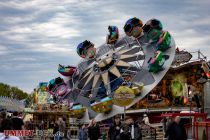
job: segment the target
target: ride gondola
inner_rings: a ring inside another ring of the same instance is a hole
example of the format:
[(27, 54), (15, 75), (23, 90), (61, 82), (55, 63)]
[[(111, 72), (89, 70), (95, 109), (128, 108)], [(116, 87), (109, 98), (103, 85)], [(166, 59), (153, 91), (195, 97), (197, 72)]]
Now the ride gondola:
[(112, 99), (109, 97), (105, 97), (103, 98), (98, 102), (96, 102), (96, 101), (91, 104), (91, 109), (96, 112), (99, 113), (106, 113), (110, 111), (111, 111), (113, 103)]
[(162, 30), (163, 28), (162, 24), (159, 20), (155, 19), (150, 19), (152, 20), (147, 21), (145, 25), (142, 27), (144, 32), (146, 36), (149, 40), (149, 42), (153, 42), (158, 41), (162, 34)]
[(170, 46), (171, 42), (171, 36), (169, 32), (168, 31), (164, 31), (158, 41), (156, 45), (157, 50), (164, 52), (172, 46)]
[(62, 78), (58, 77), (57, 78), (50, 80), (48, 86), (48, 92), (53, 95), (54, 100), (57, 102), (68, 93), (68, 89), (67, 85)]
[(108, 27), (109, 33), (107, 36), (107, 44), (111, 44), (111, 45), (116, 43), (119, 37), (119, 31), (117, 27), (115, 26), (110, 26)]
[(77, 68), (73, 66), (64, 66), (59, 64), (58, 68), (58, 72), (64, 76), (67, 76), (72, 77), (73, 75), (77, 70)]
[(84, 115), (86, 111), (86, 108), (84, 107), (80, 104), (75, 104), (70, 108), (69, 113), (70, 117), (75, 118), (82, 118)]
[(124, 30), (127, 36), (131, 37), (132, 36), (136, 38), (140, 37), (142, 35), (143, 29), (142, 30), (143, 22), (141, 20), (135, 17), (130, 19), (125, 23), (124, 28)]
[(96, 48), (95, 48), (93, 43), (87, 40), (84, 41), (77, 46), (77, 52), (80, 57), (85, 58), (94, 58), (96, 54)]
[(148, 68), (149, 68), (149, 72), (157, 73), (162, 70), (163, 70), (163, 66), (165, 62), (166, 58), (165, 60), (165, 57), (161, 51), (156, 51), (155, 54), (155, 56), (150, 58), (148, 62), (149, 63)]

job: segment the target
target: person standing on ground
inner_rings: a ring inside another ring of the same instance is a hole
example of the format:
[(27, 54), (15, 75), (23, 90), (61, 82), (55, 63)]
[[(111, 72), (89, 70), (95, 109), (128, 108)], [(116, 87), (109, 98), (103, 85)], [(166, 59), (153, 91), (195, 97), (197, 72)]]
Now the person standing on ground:
[(1, 112), (0, 115), (0, 125), (2, 120), (3, 121), (5, 118), (6, 120), (6, 112)]
[(55, 123), (52, 119), (49, 123), (49, 129), (53, 129), (55, 125)]
[(16, 130), (22, 130), (24, 125), (24, 123), (22, 119), (18, 117), (18, 113), (16, 110), (13, 114), (13, 116), (11, 120), (12, 120), (13, 125), (13, 129)]
[(30, 120), (28, 124), (28, 129), (30, 130), (34, 130), (34, 123), (32, 119), (30, 117)]
[(64, 120), (63, 122), (63, 118), (59, 118), (58, 122), (59, 130), (60, 134), (63, 135), (63, 136), (59, 136), (59, 140), (62, 140), (64, 136), (65, 133), (66, 126)]
[(39, 130), (44, 130), (44, 122), (43, 119), (39, 125)]
[[(53, 130), (53, 135), (57, 135), (58, 132), (59, 134), (59, 122), (58, 121), (56, 122), (55, 123)], [(54, 136), (56, 137), (52, 138), (52, 140), (54, 139), (55, 140), (59, 140), (59, 136)]]
[(120, 135), (120, 138), (116, 139), (119, 140), (141, 140), (142, 138), (141, 132), (138, 124), (135, 124), (133, 119), (131, 117), (127, 116), (125, 119), (125, 121), (122, 127)]
[(79, 135), (78, 136), (79, 140), (87, 140), (88, 138), (88, 134), (85, 124), (81, 125), (81, 126), (79, 130)]
[(149, 119), (146, 113), (145, 115), (144, 113), (142, 122), (147, 125), (150, 125)]
[(67, 140), (70, 140), (71, 138), (71, 131), (72, 130), (68, 129), (67, 134)]
[(109, 140), (116, 140), (117, 138), (118, 136), (119, 138), (121, 126), (120, 115), (119, 117), (118, 115), (114, 117), (114, 123), (112, 124), (111, 125), (109, 129), (108, 134)]
[(173, 123), (171, 123), (171, 124), (166, 131), (165, 137), (169, 139), (167, 140), (187, 140), (187, 135), (185, 129), (180, 123), (180, 116), (176, 116)]
[(65, 126), (64, 133), (64, 137), (66, 140), (67, 136), (67, 132), (66, 127), (67, 123), (66, 122), (66, 118), (64, 116), (62, 119)]
[[(34, 130), (35, 131), (34, 123), (31, 117), (30, 120), (28, 123), (28, 130)], [(28, 137), (31, 139), (34, 137), (32, 136)], [(25, 129), (26, 129), (26, 128), (25, 127)]]
[(142, 138), (142, 137), (139, 125), (135, 123), (133, 119), (131, 117), (129, 120), (129, 128), (131, 135), (131, 140), (141, 140)]
[(44, 139), (44, 135), (43, 134), (44, 129), (45, 125), (44, 127), (44, 121), (42, 120), (39, 125), (39, 127), (38, 125), (40, 139)]
[(98, 124), (96, 122), (94, 118), (93, 121), (92, 119), (88, 127), (88, 135), (90, 139), (91, 140), (98, 140), (100, 136), (100, 128)]
[(166, 122), (166, 128), (165, 133), (166, 131), (173, 122), (172, 118), (170, 117), (166, 117), (167, 121)]
[(0, 140), (19, 140), (21, 139), (15, 136), (9, 136), (5, 135), (4, 130), (13, 130), (13, 126), (12, 128), (13, 125), (11, 120), (9, 119), (5, 119), (1, 121), (0, 128)]

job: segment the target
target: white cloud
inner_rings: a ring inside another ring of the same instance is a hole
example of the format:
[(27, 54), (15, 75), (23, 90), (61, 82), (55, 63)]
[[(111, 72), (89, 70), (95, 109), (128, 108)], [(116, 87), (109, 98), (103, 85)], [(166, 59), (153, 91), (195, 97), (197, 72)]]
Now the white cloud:
[(72, 26), (71, 25), (79, 23), (78, 21), (71, 16), (64, 14), (56, 14), (54, 18), (50, 19), (48, 22), (40, 23), (35, 23), (23, 26), (13, 26), (9, 28), (10, 29), (6, 31), (2, 31), (0, 34), (1, 35), (8, 39), (15, 41), (28, 41), (32, 40), (33, 42), (33, 38), (29, 38), (30, 36), (34, 36), (39, 39), (41, 40), (45, 39), (46, 41), (48, 37), (54, 37), (62, 39), (69, 39), (73, 37), (77, 37), (80, 36), (80, 31), (76, 29)]
[(18, 24), (19, 23), (32, 21), (34, 18), (34, 16), (33, 15), (29, 15), (25, 17), (4, 17), (2, 18), (2, 22), (9, 24)]
[(72, 49), (61, 47), (57, 46), (53, 44), (47, 43), (49, 44), (44, 44), (38, 49), (44, 50), (42, 51), (55, 52), (60, 53), (58, 52), (63, 53), (69, 53), (73, 51)]
[(75, 25), (80, 23), (78, 19), (73, 16), (72, 14), (68, 13), (56, 13), (53, 18), (49, 19), (48, 22), (40, 23), (36, 23), (32, 24), (31, 28), (35, 34), (39, 34), (43, 36), (44, 37), (55, 37), (63, 39), (69, 39), (73, 37), (77, 37), (80, 36), (80, 32), (78, 29), (74, 28)]
[(3, 55), (5, 55), (9, 53), (8, 48), (5, 46), (0, 45), (0, 56)]
[(29, 64), (23, 63), (18, 63), (14, 65), (13, 63), (5, 63), (7, 64), (3, 64), (1, 65), (1, 69), (2, 69), (6, 71), (7, 70), (11, 70), (11, 68), (14, 70), (18, 71), (21, 70), (24, 74), (24, 70), (25, 72), (28, 71), (29, 71), (42, 67), (42, 64), (38, 63), (27, 63)]
[(204, 36), (199, 33), (193, 29), (187, 29), (185, 30), (184, 30), (180, 32), (175, 31), (171, 31), (172, 34), (175, 40), (178, 47), (183, 48), (190, 50), (199, 50), (201, 46), (206, 46), (208, 43), (210, 39), (210, 36)]
[(32, 26), (32, 30), (36, 33), (46, 37), (53, 37), (64, 38), (68, 38), (80, 36), (79, 31), (73, 28), (66, 28), (60, 24), (49, 22), (48, 23), (34, 24)]
[(201, 37), (197, 36), (199, 37), (194, 37), (188, 38), (190, 37), (179, 38), (175, 39), (177, 40), (177, 46), (181, 46), (179, 47), (184, 48), (190, 50), (199, 50), (201, 46), (206, 46), (206, 43), (210, 38), (205, 38)]
[(31, 61), (29, 62), (33, 61), (33, 62), (37, 60), (37, 59), (29, 57), (17, 57), (10, 59), (13, 61), (23, 61), (21, 62), (26, 61), (28, 62)]
[[(135, 16), (141, 18), (144, 23), (151, 18), (158, 18), (163, 22), (164, 28), (172, 34), (178, 47), (187, 49), (188, 51), (202, 48), (201, 51), (205, 51), (209, 48), (204, 48), (209, 45), (210, 35), (208, 32), (207, 28), (210, 22), (210, 18), (208, 12), (208, 0), (200, 1), (193, 0), (185, 2), (174, 1), (160, 2), (155, 0), (151, 2), (145, 1), (135, 1), (129, 2), (121, 0), (116, 1), (106, 0), (108, 1), (82, 0), (66, 0), (62, 1), (56, 0), (22, 0), (20, 1), (16, 0), (6, 1), (7, 0), (0, 2), (0, 13), (5, 13), (1, 16), (0, 37), (1, 44), (11, 44), (9, 45), (0, 45), (0, 55), (6, 55), (8, 60), (1, 60), (1, 69), (5, 70), (5, 72), (17, 74), (13, 71), (23, 71), (23, 74), (15, 80), (10, 74), (1, 75), (1, 79), (4, 78), (6, 82), (13, 81), (13, 85), (15, 84), (28, 91), (33, 89), (33, 86), (38, 84), (39, 81), (45, 81), (50, 79), (57, 74), (57, 63), (75, 64), (78, 57), (75, 50), (76, 45), (83, 40), (88, 39), (94, 43), (97, 47), (104, 43), (108, 32), (107, 27), (109, 25), (118, 25), (121, 34), (123, 34), (123, 26), (128, 19)], [(202, 34), (201, 30), (205, 30), (207, 34)], [(23, 56), (24, 53), (29, 53), (29, 55)], [(69, 56), (71, 56), (72, 60), (68, 60)], [(29, 72), (30, 74), (26, 75), (25, 72)], [(33, 75), (30, 73), (33, 69)]]
[(197, 25), (204, 26), (204, 25), (208, 26), (210, 22), (210, 16), (206, 17), (203, 17), (198, 20), (197, 20), (194, 22), (192, 22), (192, 25)]
[(62, 1), (55, 0), (51, 0), (50, 2), (47, 0), (32, 0), (28, 1), (15, 1), (1, 2), (0, 5), (1, 6), (19, 9), (21, 10), (25, 9), (29, 9), (34, 8), (32, 9), (36, 8), (39, 9), (41, 7), (52, 7), (58, 5), (72, 4), (77, 2), (77, 0), (71, 0), (60, 2)]

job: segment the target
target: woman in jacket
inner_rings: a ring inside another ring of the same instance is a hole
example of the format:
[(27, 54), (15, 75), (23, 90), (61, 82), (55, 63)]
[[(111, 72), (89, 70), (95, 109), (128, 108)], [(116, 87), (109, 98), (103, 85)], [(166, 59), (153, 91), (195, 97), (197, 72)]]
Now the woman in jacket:
[(94, 119), (92, 120), (91, 121), (88, 127), (88, 133), (90, 140), (98, 140), (100, 136), (100, 127), (99, 126)]

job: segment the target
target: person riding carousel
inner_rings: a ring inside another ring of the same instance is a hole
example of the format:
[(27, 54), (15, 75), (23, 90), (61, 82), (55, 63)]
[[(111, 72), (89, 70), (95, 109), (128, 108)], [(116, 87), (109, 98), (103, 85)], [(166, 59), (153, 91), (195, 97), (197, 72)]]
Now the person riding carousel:
[(131, 37), (131, 36), (135, 38), (140, 38), (138, 37), (142, 36), (143, 30), (142, 28), (143, 24), (141, 20), (135, 17), (130, 19), (129, 19), (124, 26), (124, 30), (127, 36)]
[(80, 57), (85, 58), (94, 58), (96, 53), (96, 48), (95, 48), (93, 43), (87, 40), (86, 40), (82, 42), (77, 46), (77, 52)]
[(107, 36), (107, 44), (114, 45), (117, 41), (119, 37), (119, 31), (117, 27), (115, 26), (108, 26), (109, 34)]

